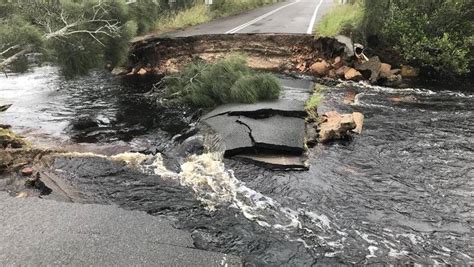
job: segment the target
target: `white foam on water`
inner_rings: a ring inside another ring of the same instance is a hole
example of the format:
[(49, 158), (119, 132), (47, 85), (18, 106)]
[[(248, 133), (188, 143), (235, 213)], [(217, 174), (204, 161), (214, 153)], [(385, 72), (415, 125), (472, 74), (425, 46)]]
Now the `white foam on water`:
[(127, 152), (118, 154), (109, 157), (111, 158), (109, 159), (116, 161), (122, 161), (131, 166), (137, 167), (143, 162), (151, 158), (151, 156), (139, 153)]
[(397, 239), (400, 235), (401, 236), (409, 238), (410, 241), (415, 245), (419, 244), (418, 243), (418, 239), (422, 240), (421, 238), (414, 234), (400, 234), (396, 235)]
[(403, 251), (405, 250), (399, 251), (392, 248), (389, 248), (389, 251), (388, 256), (391, 257), (397, 258), (399, 257), (406, 256), (410, 253), (407, 251)]
[(365, 256), (367, 257), (366, 258), (378, 257), (375, 254), (375, 253), (378, 249), (378, 247), (374, 246), (369, 246), (367, 249), (369, 250), (369, 254)]
[(371, 244), (378, 244), (378, 242), (369, 238), (369, 234), (359, 232), (358, 230), (355, 230), (356, 233), (367, 242)]
[[(203, 203), (208, 210), (213, 211), (217, 209), (219, 205), (226, 205), (240, 210), (247, 219), (254, 221), (263, 227), (272, 228), (284, 231), (292, 231), (300, 229), (305, 230), (309, 233), (314, 233), (313, 229), (305, 228), (301, 220), (301, 216), (305, 216), (311, 220), (311, 226), (318, 226), (317, 232), (322, 233), (326, 232), (335, 226), (326, 215), (304, 210), (294, 210), (287, 207), (284, 207), (273, 199), (258, 192), (246, 186), (244, 182), (239, 181), (234, 175), (232, 170), (226, 170), (224, 164), (221, 160), (221, 154), (217, 153), (208, 153), (200, 155), (193, 155), (189, 157), (185, 163), (181, 165), (182, 172), (178, 173), (170, 172), (163, 164), (163, 160), (161, 155), (157, 155), (151, 166), (154, 174), (167, 178), (178, 180), (181, 185), (189, 187), (194, 191), (197, 199)], [(307, 247), (311, 247), (303, 239), (297, 238), (289, 241), (301, 242)], [(342, 244), (338, 244), (337, 247), (341, 248)]]
[(331, 257), (329, 258), (333, 257), (336, 257), (338, 253), (339, 254), (344, 252), (342, 251), (336, 251), (332, 252), (327, 252), (323, 255), (326, 257)]

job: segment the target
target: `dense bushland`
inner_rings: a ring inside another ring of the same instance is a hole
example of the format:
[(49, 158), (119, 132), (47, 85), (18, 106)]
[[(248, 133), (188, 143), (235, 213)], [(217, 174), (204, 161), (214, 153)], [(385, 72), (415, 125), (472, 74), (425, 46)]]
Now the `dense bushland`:
[(129, 41), (137, 35), (145, 34), (151, 31), (160, 32), (188, 26), (208, 21), (216, 17), (227, 15), (268, 3), (273, 2), (277, 0), (217, 0), (215, 5), (211, 7), (206, 7), (203, 0), (178, 0), (172, 10), (166, 0), (138, 0), (133, 3), (128, 4), (123, 0), (85, 0), (81, 1), (73, 0), (27, 1), (14, 0), (10, 1), (0, 0), (0, 71), (24, 71), (28, 65), (26, 56), (33, 53), (39, 54), (43, 61), (50, 61), (59, 65), (63, 74), (67, 77), (85, 74), (92, 68), (108, 64), (112, 67), (122, 64), (126, 59)]
[[(351, 34), (353, 38), (360, 42), (364, 42), (371, 46), (382, 46), (389, 47), (400, 54), (404, 62), (420, 67), (427, 72), (444, 76), (456, 76), (468, 74), (474, 68), (474, 24), (473, 20), (474, 14), (474, 1), (468, 0), (421, 0), (417, 1), (407, 0), (355, 0), (348, 6), (339, 6), (329, 14), (318, 26), (317, 31), (327, 35), (333, 35), (339, 33)], [(337, 28), (332, 22), (337, 21)]]

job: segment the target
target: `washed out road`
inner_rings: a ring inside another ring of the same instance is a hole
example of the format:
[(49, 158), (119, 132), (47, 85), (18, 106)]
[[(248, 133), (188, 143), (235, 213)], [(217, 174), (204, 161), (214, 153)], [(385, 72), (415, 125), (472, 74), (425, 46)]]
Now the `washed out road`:
[(171, 36), (186, 36), (206, 34), (243, 33), (305, 33), (309, 34), (312, 33), (314, 25), (327, 13), (334, 4), (334, 0), (292, 0), (290, 1), (285, 1), (272, 5), (266, 6), (237, 15), (216, 20), (208, 23), (195, 26), (182, 31), (172, 33)]
[[(239, 258), (229, 255), (199, 250), (194, 247), (189, 233), (174, 229), (168, 221), (158, 216), (152, 216), (139, 212), (123, 210), (113, 206), (87, 205), (76, 203), (65, 203), (31, 198), (25, 199), (12, 198), (1, 191), (0, 196), (0, 248), (0, 265), (38, 265), (42, 266), (61, 265), (102, 265), (106, 266), (117, 265), (121, 266), (140, 265), (185, 266), (237, 266), (241, 264)], [(263, 7), (237, 15), (196, 26), (178, 32), (167, 34), (173, 36), (187, 36), (205, 34), (246, 33), (311, 33), (314, 26), (329, 9), (334, 4), (334, 0), (291, 0)]]

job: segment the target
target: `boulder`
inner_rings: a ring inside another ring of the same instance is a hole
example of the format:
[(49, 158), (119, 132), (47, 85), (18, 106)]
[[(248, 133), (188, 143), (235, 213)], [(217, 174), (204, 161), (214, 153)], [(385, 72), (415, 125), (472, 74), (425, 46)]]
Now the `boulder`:
[(390, 76), (386, 77), (386, 80), (384, 84), (385, 86), (396, 87), (400, 86), (402, 82), (402, 76), (399, 74), (391, 74)]
[(353, 68), (349, 68), (344, 74), (344, 78), (347, 80), (359, 81), (362, 80), (363, 77), (361, 73), (355, 69)]
[(31, 176), (33, 173), (33, 169), (29, 167), (26, 167), (24, 168), (20, 171), (23, 176)]
[(383, 77), (390, 77), (392, 75), (391, 70), (391, 65), (386, 63), (381, 63), (380, 72), (380, 76)]
[(339, 56), (335, 58), (333, 62), (332, 67), (335, 69), (337, 69), (343, 66), (343, 64), (342, 60), (340, 56)]
[(137, 73), (139, 75), (145, 75), (147, 72), (147, 70), (143, 68), (140, 68)]
[(401, 69), (391, 69), (390, 72), (390, 74), (395, 75), (401, 74)]
[(352, 114), (342, 114), (342, 115), (335, 111), (331, 111), (323, 114), (323, 122), (319, 125), (319, 129), (318, 138), (319, 142), (326, 142), (334, 140), (344, 139), (350, 137), (350, 131), (356, 128), (356, 124)]
[(301, 72), (304, 72), (306, 69), (306, 64), (303, 62), (299, 64), (295, 67)]
[(341, 67), (337, 69), (336, 68), (335, 74), (336, 72), (336, 76), (341, 78), (344, 77), (345, 74), (350, 68), (346, 66), (343, 66)]
[(364, 117), (361, 113), (357, 112), (350, 114), (340, 114), (336, 111), (331, 111), (324, 114), (322, 123), (319, 126), (318, 141), (322, 143), (335, 140), (344, 139), (350, 137), (351, 131), (359, 133), (362, 132), (363, 119)]
[(375, 56), (364, 62), (360, 64), (355, 64), (355, 69), (359, 71), (364, 74), (365, 78), (368, 78), (370, 82), (375, 83), (377, 80), (380, 74), (381, 70), (381, 66), (382, 64), (379, 58), (380, 57)]
[(329, 69), (328, 63), (324, 60), (320, 62), (317, 62), (311, 65), (310, 69), (311, 73), (316, 74), (322, 76), (326, 75), (328, 73)]
[(418, 76), (419, 74), (419, 70), (411, 66), (407, 65), (402, 65), (401, 68), (401, 73), (402, 77), (407, 78), (413, 78)]
[(361, 134), (363, 125), (364, 117), (364, 115), (362, 113), (358, 112), (353, 112), (352, 115), (352, 117), (356, 125), (356, 126), (353, 130), (352, 128), (352, 132), (359, 134)]

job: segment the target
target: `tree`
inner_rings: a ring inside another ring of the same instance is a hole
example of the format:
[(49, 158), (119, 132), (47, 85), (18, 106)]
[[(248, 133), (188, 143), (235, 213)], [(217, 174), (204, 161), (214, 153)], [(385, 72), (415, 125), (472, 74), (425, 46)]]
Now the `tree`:
[(136, 33), (131, 33), (134, 27), (128, 26), (124, 32), (124, 21), (118, 16), (120, 5), (115, 1), (91, 0), (87, 1), (57, 1), (53, 3), (41, 1), (30, 1), (2, 4), (0, 8), (11, 11), (7, 13), (0, 13), (0, 70), (2, 71), (29, 52), (37, 52), (50, 55), (61, 65), (64, 74), (70, 77), (76, 74), (83, 74), (89, 69), (100, 62), (109, 44), (113, 44), (113, 40), (119, 40), (126, 34), (125, 38), (130, 38)]
[(366, 36), (376, 35), (392, 46), (410, 63), (446, 76), (467, 74), (472, 70), (474, 63), (473, 55), (474, 39), (474, 25), (471, 20), (474, 15), (474, 1), (470, 0), (421, 0), (417, 1), (409, 0), (365, 0), (365, 17), (362, 29)]

